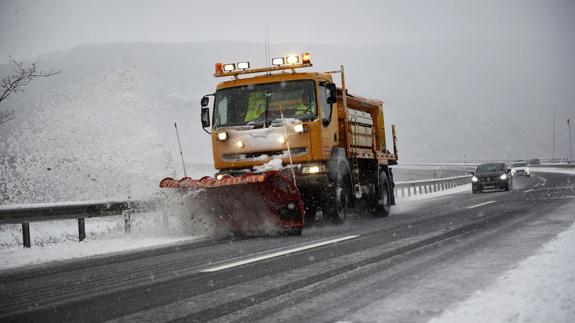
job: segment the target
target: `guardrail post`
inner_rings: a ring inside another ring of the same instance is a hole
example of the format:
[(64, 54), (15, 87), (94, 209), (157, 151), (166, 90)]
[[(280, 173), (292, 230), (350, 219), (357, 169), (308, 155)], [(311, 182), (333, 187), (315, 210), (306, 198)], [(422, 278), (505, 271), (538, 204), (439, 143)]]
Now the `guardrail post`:
[(84, 240), (85, 240), (86, 236), (85, 227), (85, 219), (83, 218), (78, 218), (78, 228), (79, 236), (78, 234), (79, 240), (80, 242)]
[(131, 232), (131, 224), (132, 226), (131, 219), (131, 213), (130, 211), (126, 211), (125, 213), (124, 211), (124, 222), (125, 234), (127, 234)]
[(25, 248), (31, 248), (30, 237), (30, 232), (29, 223), (22, 223), (22, 224), (23, 244)]

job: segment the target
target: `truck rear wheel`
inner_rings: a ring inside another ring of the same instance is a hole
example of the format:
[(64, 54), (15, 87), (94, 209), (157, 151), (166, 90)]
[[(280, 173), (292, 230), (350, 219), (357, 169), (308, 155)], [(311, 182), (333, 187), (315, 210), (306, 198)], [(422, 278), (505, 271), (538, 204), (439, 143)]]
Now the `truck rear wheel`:
[(350, 179), (350, 175), (346, 167), (341, 167), (340, 170), (336, 176), (336, 178), (327, 190), (327, 195), (324, 200), (322, 206), (322, 212), (325, 220), (329, 222), (339, 224), (345, 222), (346, 216), (349, 210), (351, 186)]
[(386, 173), (382, 171), (380, 174), (379, 188), (377, 200), (377, 205), (375, 209), (375, 215), (379, 217), (386, 217), (389, 215), (391, 206), (391, 191), (389, 181)]

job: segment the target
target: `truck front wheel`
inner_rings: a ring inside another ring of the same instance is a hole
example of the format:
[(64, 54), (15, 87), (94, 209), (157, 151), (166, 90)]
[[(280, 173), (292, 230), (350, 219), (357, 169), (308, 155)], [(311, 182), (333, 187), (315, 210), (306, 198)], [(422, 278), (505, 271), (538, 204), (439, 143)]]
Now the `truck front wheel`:
[(326, 195), (322, 204), (322, 212), (325, 220), (329, 222), (339, 224), (345, 222), (346, 216), (349, 210), (350, 196), (351, 189), (350, 176), (348, 171), (342, 167), (336, 176), (336, 179), (331, 183), (327, 189)]

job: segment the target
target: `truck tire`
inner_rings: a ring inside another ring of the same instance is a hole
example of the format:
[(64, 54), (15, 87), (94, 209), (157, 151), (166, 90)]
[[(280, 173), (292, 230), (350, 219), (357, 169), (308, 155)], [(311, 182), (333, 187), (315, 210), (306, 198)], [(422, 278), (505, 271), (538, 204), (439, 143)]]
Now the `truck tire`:
[(327, 189), (327, 193), (322, 204), (322, 212), (325, 220), (330, 223), (339, 224), (344, 223), (349, 209), (351, 189), (351, 185), (349, 169), (346, 165), (342, 165)]
[(391, 191), (389, 181), (386, 174), (383, 170), (380, 174), (379, 189), (377, 200), (377, 203), (374, 214), (379, 217), (385, 217), (389, 216), (390, 212), (391, 204)]

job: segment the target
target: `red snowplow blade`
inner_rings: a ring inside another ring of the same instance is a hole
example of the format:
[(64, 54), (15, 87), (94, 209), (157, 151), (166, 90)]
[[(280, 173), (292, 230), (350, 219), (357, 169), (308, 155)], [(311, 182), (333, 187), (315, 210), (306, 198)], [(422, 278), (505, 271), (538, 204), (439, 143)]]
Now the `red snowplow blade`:
[(168, 178), (163, 179), (160, 183), (161, 188), (174, 188), (191, 190), (195, 191), (194, 198), (199, 208), (229, 226), (232, 231), (247, 232), (275, 230), (279, 230), (296, 233), (300, 232), (304, 224), (304, 207), (302, 198), (297, 188), (291, 180), (277, 171), (271, 171), (257, 174), (250, 173), (236, 177), (227, 175), (218, 180), (207, 176), (197, 180), (186, 177), (179, 180)]

